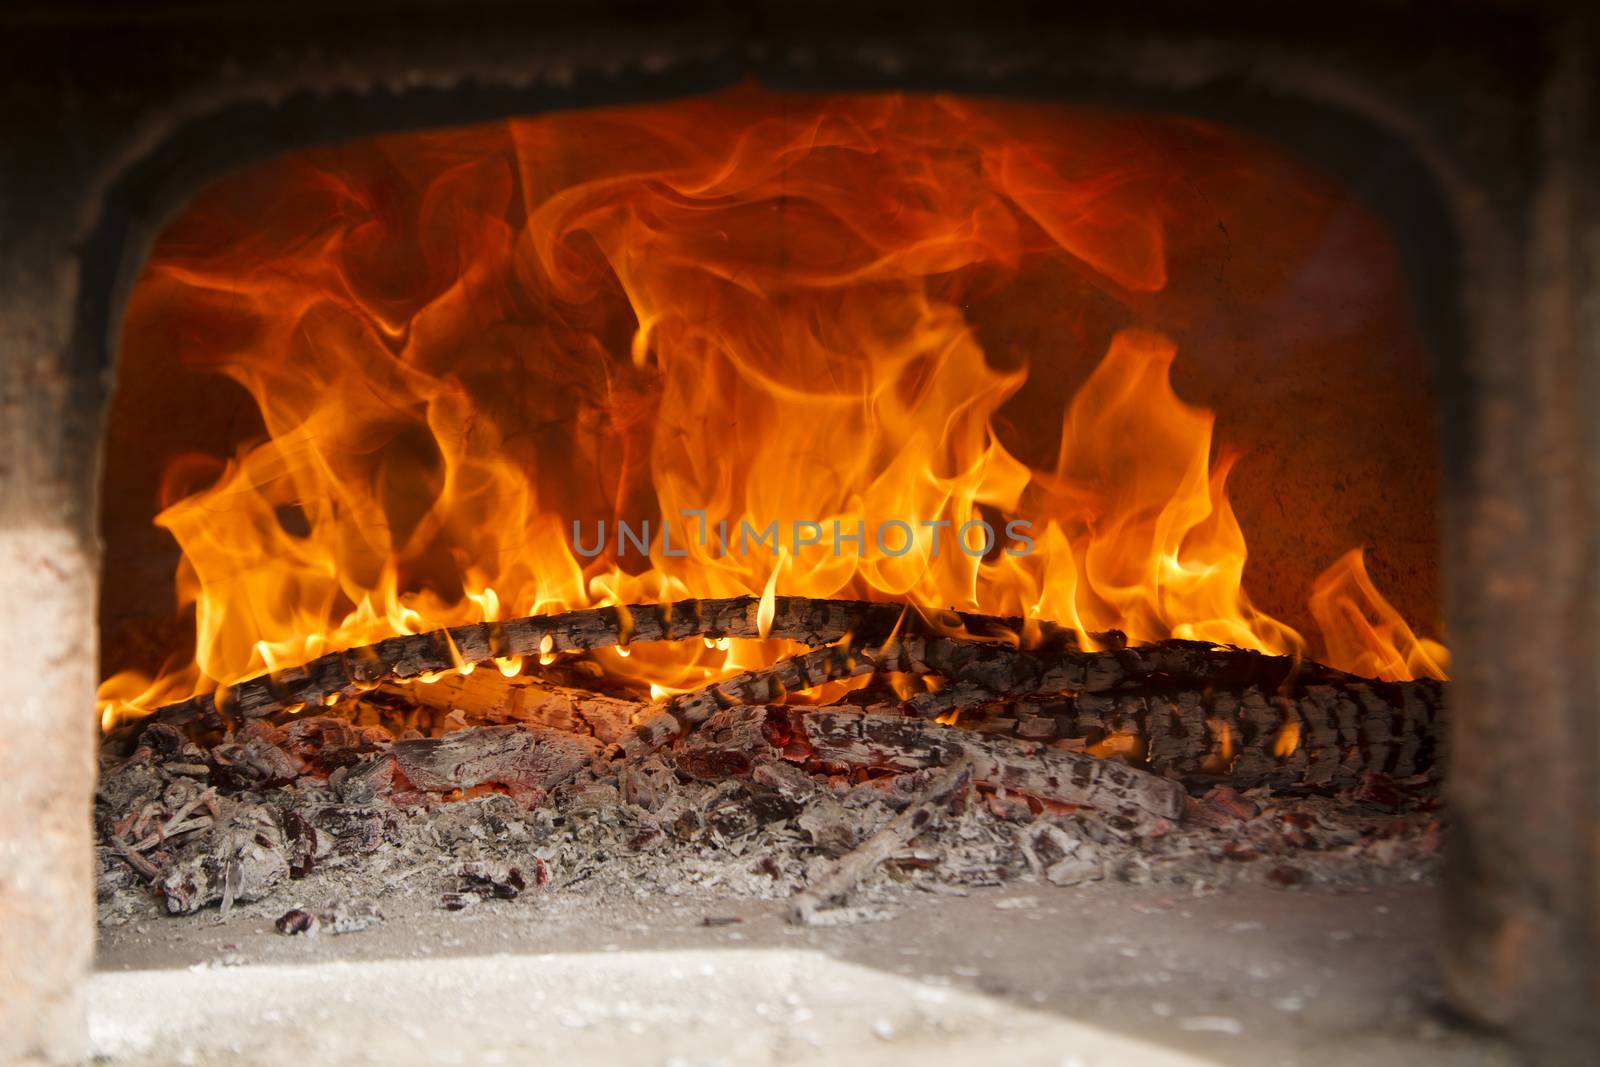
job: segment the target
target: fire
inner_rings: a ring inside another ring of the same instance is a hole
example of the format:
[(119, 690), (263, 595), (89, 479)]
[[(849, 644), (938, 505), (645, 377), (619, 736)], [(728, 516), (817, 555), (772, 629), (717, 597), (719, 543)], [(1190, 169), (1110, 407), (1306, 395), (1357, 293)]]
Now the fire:
[(1330, 661), (1355, 674), (1391, 680), (1402, 680), (1419, 677), (1447, 678), (1449, 652), (1440, 642), (1418, 636), (1380, 592), (1367, 572), (1361, 548), (1349, 551), (1319, 576), (1314, 585), (1308, 606), (1321, 629)]
[[(773, 595), (853, 596), (1056, 620), (1085, 632), (1121, 628), (1136, 642), (1178, 636), (1292, 654), (1306, 645), (1295, 629), (1252, 606), (1243, 586), (1247, 543), (1225, 492), (1234, 457), (1214, 458), (1213, 414), (1179, 399), (1169, 376), (1180, 349), (1171, 336), (1132, 324), (1115, 332), (1095, 371), (1064, 406), (1054, 462), (1029, 460), (1008, 443), (1006, 406), (1030, 380), (1028, 363), (992, 358), (963, 309), (1021, 263), (1058, 259), (1131, 306), (1168, 284), (1168, 213), (1159, 207), (1163, 177), (1136, 138), (955, 98), (904, 96), (800, 97), (748, 88), (699, 101), (556, 115), (319, 150), (220, 183), (165, 234), (133, 292), (123, 344), (231, 377), (255, 399), (263, 432), (226, 462), (183, 456), (170, 465), (158, 522), (180, 545), (179, 608), (195, 617), (194, 654), (151, 679), (123, 671), (102, 684), (104, 722), (336, 649), (447, 625), (602, 604), (755, 594), (769, 621)], [(1324, 575), (1312, 604), (1331, 664), (1384, 678), (1443, 673), (1443, 647), (1416, 637), (1372, 585), (1354, 552)], [(780, 642), (690, 642), (601, 651), (600, 666), (664, 695), (773, 659)], [(726, 530), (805, 530), (735, 552)], [(637, 552), (619, 535), (648, 522), (658, 534)]]

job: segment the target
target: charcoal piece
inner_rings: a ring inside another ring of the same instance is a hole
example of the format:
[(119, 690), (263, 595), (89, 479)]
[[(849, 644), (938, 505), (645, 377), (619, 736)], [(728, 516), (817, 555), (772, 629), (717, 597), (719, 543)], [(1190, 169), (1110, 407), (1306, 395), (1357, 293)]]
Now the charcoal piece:
[(279, 917), (274, 924), (278, 932), (287, 936), (294, 936), (314, 932), (318, 924), (318, 920), (315, 915), (307, 911), (296, 908), (288, 911)]
[(314, 913), (300, 908), (291, 909), (278, 918), (274, 925), (278, 932), (287, 936), (313, 936), (325, 932), (335, 936), (366, 930), (382, 922), (383, 918), (374, 905), (368, 904), (353, 905), (342, 901), (336, 901), (327, 908)]
[(393, 790), (396, 761), (392, 755), (385, 753), (352, 766), (335, 787), (340, 800), (350, 804), (365, 804), (389, 797)]
[(318, 715), (293, 719), (283, 728), (287, 739), (286, 747), (297, 755), (308, 756), (323, 749), (361, 748), (362, 740), (358, 729), (345, 719), (334, 715)]
[(349, 858), (370, 854), (385, 845), (398, 846), (404, 842), (403, 817), (393, 808), (348, 805), (331, 805), (314, 810), (309, 818), (317, 832), (318, 860), (332, 857)]
[(543, 860), (534, 857), (527, 876), (521, 867), (502, 861), (470, 861), (462, 864), (458, 871), (463, 883), (463, 889), (477, 893), (481, 896), (507, 900), (516, 898), (530, 887), (538, 888), (548, 884), (548, 872)]
[(922, 720), (829, 710), (810, 713), (803, 719), (806, 738), (819, 758), (860, 767), (905, 770), (970, 763), (978, 783), (1065, 804), (1093, 807), (1131, 817), (1177, 819), (1183, 812), (1184, 791), (1178, 783), (1122, 764), (1015, 739), (983, 735)]
[(753, 793), (748, 804), (752, 814), (759, 823), (764, 824), (784, 821), (795, 817), (804, 811), (804, 804), (800, 801), (787, 796), (776, 790), (764, 790)]
[(806, 806), (796, 820), (796, 825), (810, 836), (813, 844), (826, 855), (841, 856), (856, 846), (859, 836), (856, 818), (846, 809), (830, 796), (819, 796)]
[(320, 748), (312, 758), (311, 764), (314, 769), (324, 774), (331, 774), (338, 769), (351, 767), (361, 762), (362, 758), (361, 752), (357, 747)]
[(292, 810), (285, 813), (283, 817), (284, 836), (288, 851), (288, 866), (290, 879), (300, 879), (306, 877), (314, 867), (318, 849), (318, 836), (315, 828), (307, 818), (298, 812)]
[(674, 751), (674, 759), (682, 772), (701, 781), (718, 781), (738, 777), (748, 777), (759, 764), (776, 760), (781, 752), (775, 741), (780, 736), (779, 729), (787, 727), (787, 713), (781, 708), (756, 705), (725, 708), (714, 713), (692, 733), (682, 740)]
[(751, 776), (754, 783), (771, 788), (786, 798), (798, 802), (803, 806), (817, 794), (820, 787), (815, 779), (799, 767), (787, 762), (765, 763), (755, 768)]
[(705, 821), (707, 828), (725, 840), (732, 840), (753, 832), (760, 822), (745, 798), (731, 798), (720, 803), (706, 812)]
[(257, 739), (245, 743), (228, 742), (214, 746), (210, 751), (213, 782), (227, 792), (238, 792), (274, 787), (294, 781), (302, 773), (303, 767), (299, 760), (277, 747)]
[(188, 740), (183, 733), (173, 726), (157, 721), (146, 725), (137, 738), (139, 747), (149, 748), (156, 757), (167, 757), (177, 754)]

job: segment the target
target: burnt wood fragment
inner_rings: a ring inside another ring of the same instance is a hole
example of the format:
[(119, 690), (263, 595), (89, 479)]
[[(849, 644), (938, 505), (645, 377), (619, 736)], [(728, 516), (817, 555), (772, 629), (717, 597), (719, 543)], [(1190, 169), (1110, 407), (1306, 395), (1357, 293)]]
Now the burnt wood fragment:
[(1182, 816), (1184, 791), (1180, 783), (1120, 763), (1024, 741), (987, 736), (910, 717), (898, 717), (838, 711), (818, 711), (802, 717), (803, 736), (818, 759), (852, 766), (888, 768), (901, 771), (966, 764), (978, 783), (1063, 804), (1091, 807), (1144, 822), (1154, 816), (1175, 821)]

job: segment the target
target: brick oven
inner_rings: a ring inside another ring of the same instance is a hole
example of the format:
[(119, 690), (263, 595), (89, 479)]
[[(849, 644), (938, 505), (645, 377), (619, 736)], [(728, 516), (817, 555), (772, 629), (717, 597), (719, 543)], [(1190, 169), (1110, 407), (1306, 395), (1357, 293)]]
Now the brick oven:
[[(1436, 950), (1451, 1012), (1541, 1062), (1585, 1062), (1600, 1000), (1600, 720), (1596, 718), (1596, 441), (1589, 412), (1600, 368), (1599, 28), (1586, 10), (1555, 3), (1318, 6), (20, 5), (2, 15), (10, 61), (0, 91), (0, 1052), (19, 1062), (73, 1062), (86, 1050), (97, 858), (170, 912), (248, 899), (249, 863), (179, 869), (163, 847), (199, 821), (225, 822), (221, 797), (275, 788), (304, 773), (342, 800), (375, 778), (418, 805), (508, 795), (520, 810), (651, 790), (583, 767), (670, 748), (683, 781), (717, 783), (715, 797), (755, 797), (761, 823), (799, 817), (816, 782), (887, 793), (917, 776), (882, 827), (809, 869), (793, 913), (808, 921), (864, 872), (899, 855), (907, 871), (938, 858), (902, 854), (932, 817), (970, 795), (1001, 819), (1028, 820), (1084, 807), (1144, 833), (1235, 802), (1235, 787), (1332, 792), (1378, 805), (1443, 773), (1442, 932)], [(928, 512), (896, 458), (872, 467), (850, 498), (868, 520), (941, 514), (951, 497), (990, 540), (941, 585), (876, 565), (844, 578), (790, 558), (749, 572), (614, 524), (701, 508), (739, 516), (803, 479), (830, 443), (901, 457), (936, 413), (938, 505)], [(1124, 597), (1136, 566), (1106, 561), (1105, 530), (1166, 529), (1166, 497), (1119, 506), (1157, 467), (1101, 453), (1105, 440), (1164, 445), (1196, 515), (1145, 562), (1170, 564), (1160, 596)], [(994, 527), (1033, 509), (1081, 507), (1089, 517), (1059, 534), (1074, 577), (1008, 558)], [(483, 536), (531, 491), (559, 520), (561, 577)], [(199, 785), (166, 779), (160, 826), (106, 815), (106, 784), (140, 760), (200, 774)], [(328, 299), (409, 353), (392, 365), (341, 344), (336, 314), (272, 334), (273, 309)], [(301, 879), (324, 856), (307, 816), (290, 811), (253, 839)], [(526, 870), (468, 863), (446, 907), (543, 884), (544, 860)], [(796, 417), (821, 372), (787, 381), (805, 335), (842, 392)], [(852, 438), (857, 347), (897, 370), (859, 387), (879, 423)], [(872, 675), (879, 702), (785, 702), (792, 693)], [(876, 165), (816, 173), (768, 164), (820, 146)], [(308, 409), (342, 421), (339, 466), (302, 435)], [(787, 639), (794, 654), (774, 665), (727, 655), (730, 642)], [(719, 842), (748, 832), (735, 815), (694, 815)], [(460, 494), (450, 516), (392, 501)], [(349, 921), (292, 909), (278, 930)], [(313, 720), (346, 731), (349, 753), (331, 755)], [(694, 637), (692, 664), (649, 649)], [(671, 180), (626, 183), (654, 158)], [(265, 560), (290, 577), (247, 587)]]

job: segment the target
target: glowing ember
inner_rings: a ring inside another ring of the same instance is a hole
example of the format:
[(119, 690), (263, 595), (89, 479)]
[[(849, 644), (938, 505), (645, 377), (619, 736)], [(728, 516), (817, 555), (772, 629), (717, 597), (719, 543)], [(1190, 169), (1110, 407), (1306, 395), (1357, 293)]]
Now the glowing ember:
[[(169, 465), (159, 523), (181, 545), (180, 610), (195, 610), (194, 656), (151, 679), (123, 671), (102, 684), (104, 721), (388, 635), (595, 604), (757, 594), (767, 623), (775, 593), (893, 599), (1059, 621), (1085, 632), (1121, 628), (1136, 642), (1178, 636), (1292, 654), (1305, 644), (1295, 629), (1255, 608), (1242, 587), (1247, 543), (1225, 493), (1231, 457), (1213, 461), (1212, 413), (1180, 401), (1168, 377), (1179, 348), (1170, 336), (1134, 325), (1115, 330), (1098, 367), (1064, 407), (1053, 464), (1008, 446), (1005, 406), (1029, 382), (1029, 366), (988, 355), (963, 310), (1021, 263), (1058, 262), (1138, 316), (1139, 299), (1168, 285), (1170, 226), (1161, 162), (1112, 123), (1064, 123), (1062, 113), (927, 97), (799, 98), (749, 89), (702, 101), (561, 115), (344, 146), (221, 183), (167, 232), (132, 295), (124, 345), (226, 374), (254, 397), (265, 433), (226, 464), (185, 456)], [(1444, 648), (1417, 637), (1375, 588), (1354, 551), (1320, 580), (1310, 608), (1324, 632), (1312, 651), (1335, 667), (1388, 678), (1444, 674)], [(599, 651), (602, 669), (666, 695), (774, 658), (779, 642), (686, 642)]]

